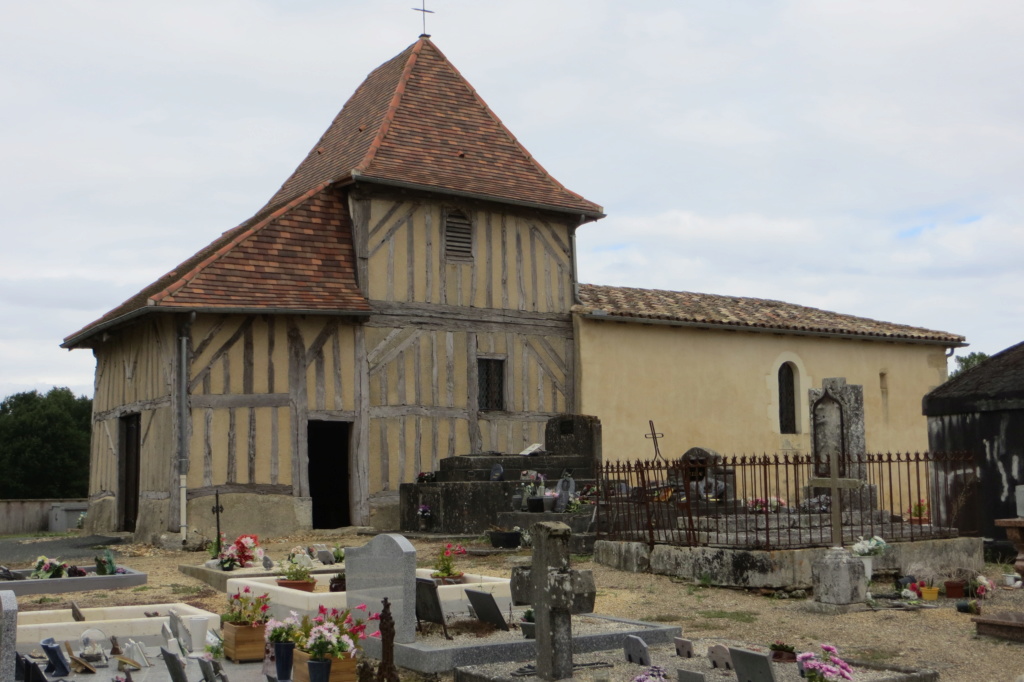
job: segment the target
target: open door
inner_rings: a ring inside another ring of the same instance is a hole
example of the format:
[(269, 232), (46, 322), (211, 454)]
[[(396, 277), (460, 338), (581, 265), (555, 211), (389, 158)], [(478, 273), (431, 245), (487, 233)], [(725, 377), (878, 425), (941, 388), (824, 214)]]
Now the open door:
[(118, 487), (117, 499), (118, 509), (118, 530), (135, 533), (138, 513), (140, 478), (141, 423), (140, 414), (130, 414), (120, 418), (119, 430)]
[(352, 423), (337, 421), (318, 421), (310, 420), (307, 429), (309, 491), (312, 501), (312, 524), (314, 529), (332, 529), (350, 525), (349, 490), (349, 447)]

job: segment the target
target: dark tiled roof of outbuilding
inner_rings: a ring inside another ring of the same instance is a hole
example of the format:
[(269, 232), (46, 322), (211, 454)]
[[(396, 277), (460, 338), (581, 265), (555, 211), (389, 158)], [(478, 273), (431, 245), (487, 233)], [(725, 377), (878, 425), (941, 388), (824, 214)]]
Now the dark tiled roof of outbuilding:
[(316, 145), (268, 203), (271, 208), (317, 185), (351, 178), (372, 182), (396, 183), (434, 191), (461, 194), (601, 217), (602, 208), (564, 187), (550, 175), (514, 137), (460, 73), (428, 38), (424, 37), (372, 72), (357, 89)]
[(575, 305), (572, 311), (581, 314), (594, 314), (620, 318), (632, 318), (636, 321), (657, 320), (734, 328), (762, 329), (782, 332), (823, 334), (841, 336), (858, 336), (914, 342), (935, 343), (957, 346), (964, 344), (964, 337), (943, 332), (873, 320), (772, 300), (686, 292), (581, 284), (579, 288), (580, 305)]
[(332, 189), (314, 188), (274, 212), (256, 217), (224, 233), (206, 247), (102, 317), (66, 338), (63, 345), (71, 348), (119, 318), (151, 310), (168, 309), (206, 310), (305, 311), (340, 314), (370, 312), (370, 306), (357, 287), (350, 222), (344, 192)]
[(932, 416), (1003, 409), (1024, 409), (1024, 341), (994, 355), (970, 369), (965, 371), (928, 393), (923, 400), (924, 414)]

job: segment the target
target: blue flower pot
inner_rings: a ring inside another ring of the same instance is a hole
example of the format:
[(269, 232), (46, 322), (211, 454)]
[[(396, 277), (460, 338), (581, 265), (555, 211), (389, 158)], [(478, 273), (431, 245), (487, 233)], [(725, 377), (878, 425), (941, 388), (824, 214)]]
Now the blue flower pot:
[(307, 662), (309, 682), (329, 682), (331, 666), (331, 660), (311, 660)]
[(292, 675), (293, 658), (295, 642), (274, 642), (274, 647), (276, 671), (278, 680), (292, 680)]

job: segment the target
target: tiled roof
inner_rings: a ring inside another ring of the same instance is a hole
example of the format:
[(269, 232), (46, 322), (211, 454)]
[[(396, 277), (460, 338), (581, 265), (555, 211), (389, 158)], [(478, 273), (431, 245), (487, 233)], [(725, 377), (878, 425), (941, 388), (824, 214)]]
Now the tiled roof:
[(349, 179), (399, 185), (584, 214), (594, 218), (603, 216), (602, 208), (565, 188), (546, 172), (500, 121), (460, 73), (428, 38), (422, 36), (416, 43), (372, 72), (353, 94), (316, 145), (268, 203), (271, 208), (320, 184)]
[(923, 402), (924, 414), (931, 416), (1005, 409), (1024, 409), (1024, 341), (1000, 352), (946, 382), (926, 395)]
[(573, 307), (573, 312), (618, 318), (630, 318), (634, 321), (657, 320), (714, 327), (759, 329), (795, 333), (808, 333), (841, 336), (858, 336), (927, 343), (940, 343), (952, 346), (964, 345), (964, 337), (948, 333), (841, 314), (779, 301), (707, 294), (581, 284), (579, 288), (580, 304)]
[(371, 308), (359, 291), (356, 280), (350, 220), (343, 190), (313, 188), (272, 213), (257, 217), (225, 233), (205, 248), (107, 314), (66, 338), (63, 345), (72, 348), (97, 332), (127, 316), (163, 309), (254, 311), (303, 311), (333, 313), (367, 313)]

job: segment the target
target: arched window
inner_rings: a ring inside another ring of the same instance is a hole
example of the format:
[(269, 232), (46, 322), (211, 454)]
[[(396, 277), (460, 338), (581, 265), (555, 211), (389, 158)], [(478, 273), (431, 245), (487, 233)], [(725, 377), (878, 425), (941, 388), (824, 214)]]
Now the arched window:
[(797, 434), (796, 411), (796, 399), (795, 376), (793, 364), (787, 362), (781, 365), (778, 372), (779, 410), (779, 418), (780, 434)]

